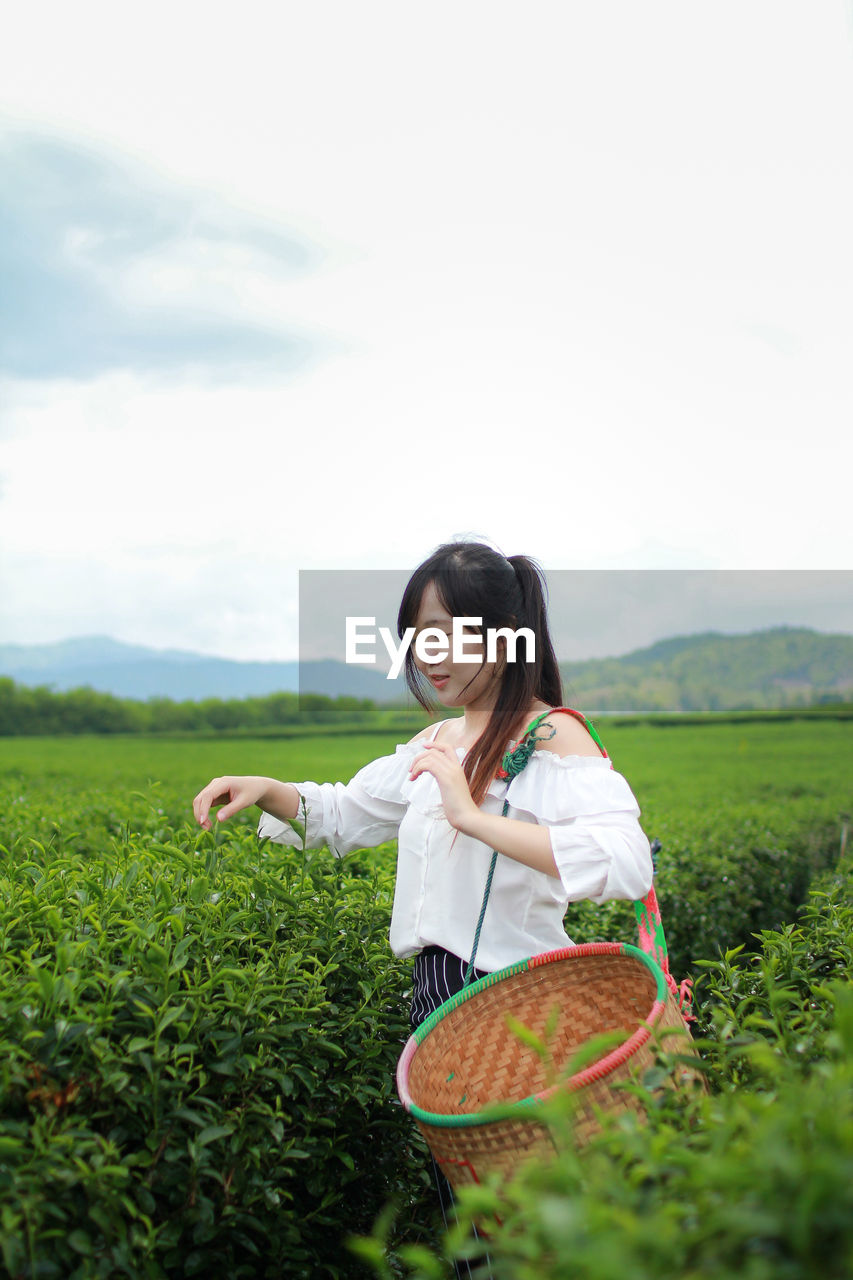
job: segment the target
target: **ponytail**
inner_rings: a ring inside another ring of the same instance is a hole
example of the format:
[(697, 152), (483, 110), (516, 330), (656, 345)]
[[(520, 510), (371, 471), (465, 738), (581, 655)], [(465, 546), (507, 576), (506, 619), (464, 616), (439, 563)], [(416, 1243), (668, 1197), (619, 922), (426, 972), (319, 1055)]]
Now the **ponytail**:
[(551, 639), (547, 615), (546, 587), (544, 577), (538, 563), (523, 555), (507, 557), (515, 572), (522, 598), (522, 616), (518, 625), (530, 628), (536, 637), (537, 649), (536, 667), (537, 675), (535, 696), (553, 706), (562, 705), (562, 683), (558, 664)]

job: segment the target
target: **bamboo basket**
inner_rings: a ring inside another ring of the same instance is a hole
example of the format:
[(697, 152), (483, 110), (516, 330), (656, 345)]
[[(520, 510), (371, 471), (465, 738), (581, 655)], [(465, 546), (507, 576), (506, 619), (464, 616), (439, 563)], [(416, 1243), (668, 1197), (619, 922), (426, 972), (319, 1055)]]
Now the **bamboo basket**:
[[(662, 1042), (668, 1053), (694, 1053), (690, 1033), (660, 966), (643, 949), (616, 942), (574, 946), (533, 957), (481, 978), (444, 1003), (412, 1034), (398, 1062), (397, 1085), (401, 1101), (418, 1125), (443, 1172), (455, 1189), (497, 1171), (502, 1178), (511, 1175), (521, 1160), (552, 1157), (554, 1149), (548, 1130), (535, 1114), (544, 1100), (563, 1087), (577, 1094), (574, 1121), (574, 1142), (583, 1146), (601, 1127), (600, 1112), (643, 1111), (642, 1099), (618, 1085), (640, 1078), (655, 1062), (659, 1033), (672, 1029)], [(560, 1084), (549, 1086), (542, 1057), (507, 1025), (510, 1013), (541, 1040), (548, 1035), (552, 1072), (561, 1073), (589, 1039), (607, 1031), (622, 1033), (619, 1045)], [(683, 1083), (695, 1074), (687, 1069), (676, 1073)]]

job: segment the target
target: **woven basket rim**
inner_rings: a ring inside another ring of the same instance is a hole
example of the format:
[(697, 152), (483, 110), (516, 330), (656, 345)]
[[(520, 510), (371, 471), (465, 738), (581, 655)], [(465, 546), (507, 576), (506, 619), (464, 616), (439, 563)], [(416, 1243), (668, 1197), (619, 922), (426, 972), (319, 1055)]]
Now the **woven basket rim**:
[[(524, 1120), (545, 1101), (561, 1090), (575, 1091), (605, 1077), (627, 1061), (651, 1036), (664, 1011), (667, 995), (665, 976), (657, 962), (645, 951), (626, 942), (580, 944), (544, 953), (513, 964), (486, 976), (465, 988), (440, 1006), (414, 1032), (403, 1049), (397, 1067), (397, 1088), (402, 1105), (415, 1119), (432, 1126), (444, 1128), (461, 1128), (504, 1120)], [(420, 1108), (413, 1100), (408, 1087), (411, 1065), (417, 1051), (437, 1025), (457, 1008), (487, 988), (509, 977), (550, 964), (592, 956), (620, 954), (639, 959), (651, 973), (656, 983), (656, 995), (648, 1018), (623, 1042), (600, 1059), (562, 1082), (523, 1099), (493, 1104), (479, 1111), (461, 1114), (435, 1113)]]

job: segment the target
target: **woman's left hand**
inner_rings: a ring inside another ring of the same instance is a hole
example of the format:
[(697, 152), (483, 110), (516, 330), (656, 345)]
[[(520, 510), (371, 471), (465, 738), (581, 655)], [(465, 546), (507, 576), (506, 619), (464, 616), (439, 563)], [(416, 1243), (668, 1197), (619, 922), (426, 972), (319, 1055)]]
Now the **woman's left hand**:
[(465, 774), (454, 749), (442, 744), (427, 742), (423, 753), (417, 756), (412, 763), (410, 779), (414, 779), (424, 772), (432, 773), (438, 785), (446, 818), (450, 825), (464, 831), (466, 823), (477, 816), (479, 812), (473, 801)]

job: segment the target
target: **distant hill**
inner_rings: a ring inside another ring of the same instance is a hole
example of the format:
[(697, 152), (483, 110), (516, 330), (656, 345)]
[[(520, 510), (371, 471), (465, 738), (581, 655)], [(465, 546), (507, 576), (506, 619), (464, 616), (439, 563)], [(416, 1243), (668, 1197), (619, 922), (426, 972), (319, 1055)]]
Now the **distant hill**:
[[(300, 665), (296, 662), (254, 662), (215, 658), (181, 650), (158, 650), (97, 636), (32, 646), (0, 645), (0, 674), (12, 677), (19, 685), (48, 685), (58, 692), (85, 686), (121, 697), (140, 699), (164, 697), (176, 700), (228, 699), (299, 690)], [(345, 695), (385, 702), (402, 697), (401, 685), (368, 668), (329, 661), (302, 663), (302, 691), (336, 696)]]
[(822, 634), (806, 628), (779, 627), (742, 635), (727, 635), (711, 632), (667, 639), (620, 657), (560, 665), (567, 697), (592, 713), (631, 711), (676, 712), (779, 708), (853, 699), (853, 636)]
[[(743, 635), (726, 635), (715, 632), (670, 638), (623, 656), (561, 664), (567, 700), (590, 713), (673, 712), (788, 707), (853, 698), (853, 635), (827, 635), (805, 628), (779, 627)], [(58, 691), (84, 686), (130, 698), (168, 697), (177, 701), (258, 696), (299, 689), (299, 669), (297, 662), (246, 662), (213, 658), (182, 650), (159, 650), (127, 644), (105, 637), (84, 637), (51, 644), (30, 646), (0, 645), (0, 672), (25, 685), (47, 685)], [(329, 660), (302, 664), (302, 691), (367, 698), (380, 702), (408, 699), (403, 681), (387, 681), (380, 672)]]

